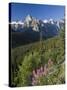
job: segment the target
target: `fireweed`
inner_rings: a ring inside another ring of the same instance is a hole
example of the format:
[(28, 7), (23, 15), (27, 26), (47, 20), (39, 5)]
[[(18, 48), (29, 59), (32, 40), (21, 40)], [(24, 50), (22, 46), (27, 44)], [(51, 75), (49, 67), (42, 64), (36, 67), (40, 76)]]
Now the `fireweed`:
[(37, 85), (39, 83), (40, 83), (39, 77), (40, 78), (47, 75), (49, 73), (50, 69), (50, 67), (54, 66), (53, 65), (53, 61), (50, 59), (49, 59), (47, 64), (46, 64), (43, 66), (42, 66), (38, 69), (32, 71), (32, 85)]

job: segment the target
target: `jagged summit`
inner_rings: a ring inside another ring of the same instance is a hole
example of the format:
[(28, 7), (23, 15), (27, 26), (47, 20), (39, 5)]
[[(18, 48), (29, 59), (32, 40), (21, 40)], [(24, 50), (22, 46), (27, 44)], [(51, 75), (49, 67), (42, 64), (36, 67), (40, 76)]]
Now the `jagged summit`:
[(32, 16), (29, 14), (28, 14), (25, 19), (24, 21), (24, 25), (25, 27), (29, 27), (32, 21)]
[(28, 14), (25, 19), (24, 22), (24, 27), (31, 28), (32, 28), (33, 31), (39, 31), (39, 25), (38, 27), (39, 23), (39, 21), (35, 18), (30, 15), (30, 14)]
[(31, 21), (32, 20), (32, 16), (29, 14), (28, 14), (25, 19), (27, 21)]
[[(20, 32), (21, 31), (21, 32), (25, 32), (25, 31), (31, 31), (32, 33), (34, 30), (35, 32), (39, 32), (42, 31), (43, 34), (45, 34), (45, 33), (48, 34), (49, 33), (50, 34), (50, 37), (52, 35), (52, 32), (53, 34), (56, 34), (57, 32), (60, 28), (63, 28), (64, 25), (64, 21), (62, 22), (61, 21), (56, 21), (52, 19), (48, 19), (48, 20), (47, 19), (42, 20), (38, 19), (36, 17), (31, 16), (29, 13), (28, 15), (25, 17), (24, 21), (22, 21), (20, 20), (20, 21), (15, 21), (10, 23), (11, 24), (11, 27), (13, 31), (19, 31)], [(51, 34), (50, 33), (51, 33)]]

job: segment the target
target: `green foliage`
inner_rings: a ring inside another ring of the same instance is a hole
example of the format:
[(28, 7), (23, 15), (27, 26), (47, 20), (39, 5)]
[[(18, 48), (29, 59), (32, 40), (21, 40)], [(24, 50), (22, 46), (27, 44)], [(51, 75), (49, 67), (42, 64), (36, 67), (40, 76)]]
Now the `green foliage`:
[[(23, 86), (28, 85), (26, 86), (31, 85), (30, 77), (32, 74), (32, 70), (36, 68), (38, 68), (40, 61), (38, 53), (36, 53), (38, 52), (34, 53), (34, 55), (30, 54), (27, 56), (25, 56), (22, 64), (19, 68), (19, 74), (18, 72), (19, 77), (19, 81), (21, 86)], [(21, 79), (20, 80), (20, 78), (21, 78)]]
[(63, 29), (61, 30), (60, 31), (60, 37), (64, 39), (65, 39), (65, 30)]
[(54, 65), (53, 66), (54, 69), (51, 70), (53, 71), (49, 72), (51, 73), (46, 76), (48, 77), (43, 77), (39, 78), (37, 85), (48, 85), (57, 84), (61, 84), (65, 83), (65, 67), (63, 66), (65, 66), (64, 62), (65, 64), (64, 60), (65, 62), (64, 53), (65, 55), (64, 47), (65, 49), (64, 42), (64, 30), (61, 30), (60, 33), (61, 34), (57, 36), (44, 41), (43, 39), (42, 44), (39, 42), (34, 43), (27, 45), (19, 47), (16, 48), (11, 50), (11, 78), (12, 82), (11, 80), (13, 86), (27, 86), (31, 85), (31, 82), (32, 70), (39, 68), (41, 66), (45, 65), (48, 61), (51, 58), (53, 62)]
[(63, 63), (59, 65), (54, 67), (52, 72), (48, 73), (48, 74), (45, 78), (45, 76), (40, 77), (38, 80), (37, 86), (38, 85), (49, 85), (60, 84), (64, 84), (65, 82), (64, 77), (65, 79), (65, 70), (64, 63)]

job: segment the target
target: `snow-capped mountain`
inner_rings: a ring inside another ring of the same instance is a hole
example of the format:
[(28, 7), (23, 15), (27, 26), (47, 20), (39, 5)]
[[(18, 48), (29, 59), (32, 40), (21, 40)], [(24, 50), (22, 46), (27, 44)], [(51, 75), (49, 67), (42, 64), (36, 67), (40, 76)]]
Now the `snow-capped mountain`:
[(55, 24), (55, 21), (53, 19), (49, 19), (49, 20), (46, 19), (42, 21), (45, 23), (54, 24)]
[(42, 21), (45, 23), (49, 23), (47, 19), (46, 19)]
[(40, 21), (30, 15), (27, 15), (27, 16), (24, 21), (24, 27), (30, 28), (29, 27), (33, 29), (31, 30), (38, 31), (39, 31), (39, 26), (38, 28), (39, 22)]
[(53, 19), (49, 19), (49, 23), (52, 24), (54, 24), (54, 20)]
[[(49, 24), (52, 28), (52, 25), (58, 29), (58, 28), (61, 29), (63, 28), (64, 24), (64, 20), (56, 21), (52, 19), (46, 20), (48, 19), (43, 20), (43, 21), (35, 18), (28, 14), (22, 23), (22, 21), (14, 21), (10, 23), (11, 25), (12, 30), (17, 31), (21, 31), (22, 33), (24, 28), (25, 30), (25, 27), (27, 31), (27, 27), (28, 28), (32, 28), (33, 31), (39, 32), (41, 30), (45, 29), (45, 28), (47, 25), (45, 24), (48, 24), (49, 27)], [(29, 30), (30, 29), (28, 29), (28, 30)]]
[(30, 27), (30, 25), (32, 21), (32, 16), (31, 15), (27, 15), (24, 21), (24, 26)]
[(17, 43), (21, 42), (19, 43), (23, 42), (24, 44), (37, 41), (40, 40), (40, 33), (42, 35), (42, 39), (53, 37), (59, 34), (60, 26), (62, 26), (62, 22), (64, 25), (64, 22), (60, 21), (56, 21), (52, 19), (46, 20), (47, 19), (43, 20), (40, 20), (36, 18), (31, 16), (32, 15), (27, 15), (25, 19), (24, 20), (24, 21), (19, 20), (21, 21), (14, 21), (8, 24), (11, 26), (11, 29), (10, 29), (12, 33), (12, 37), (13, 43), (14, 45), (17, 41)]
[(23, 28), (24, 24), (22, 21), (11, 21), (13, 22), (9, 23), (11, 25), (11, 29), (15, 31), (16, 31)]
[(29, 14), (25, 17), (24, 21), (19, 20), (21, 21), (14, 21), (10, 23), (11, 27), (11, 28), (14, 32), (15, 31), (21, 32), (19, 31), (23, 32), (28, 30), (29, 32), (29, 30), (33, 31), (38, 32), (42, 31), (43, 33), (46, 32), (50, 33), (49, 32), (51, 33), (52, 32), (56, 33), (60, 28), (63, 28), (64, 24), (64, 20), (56, 21), (52, 19), (46, 20), (48, 19), (40, 20), (33, 17)]
[(65, 24), (65, 20), (63, 19), (62, 18), (59, 22), (59, 25), (60, 29), (64, 29)]

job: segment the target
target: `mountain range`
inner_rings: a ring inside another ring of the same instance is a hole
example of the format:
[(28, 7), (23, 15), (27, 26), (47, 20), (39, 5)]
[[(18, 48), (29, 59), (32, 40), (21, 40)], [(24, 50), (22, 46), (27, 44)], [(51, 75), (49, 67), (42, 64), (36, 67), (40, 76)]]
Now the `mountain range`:
[(58, 35), (59, 30), (61, 25), (62, 27), (64, 24), (64, 22), (62, 21), (58, 23), (59, 22), (57, 22), (52, 19), (49, 20), (45, 20), (43, 21), (35, 18), (30, 15), (27, 15), (25, 19), (24, 18), (24, 22), (20, 21), (11, 22), (10, 24), (9, 24), (11, 28), (10, 29), (12, 33), (11, 32), (12, 40), (12, 47), (17, 46), (20, 44), (21, 46), (21, 44), (25, 44), (33, 42), (40, 40), (41, 35), (43, 40), (44, 39), (45, 39)]

